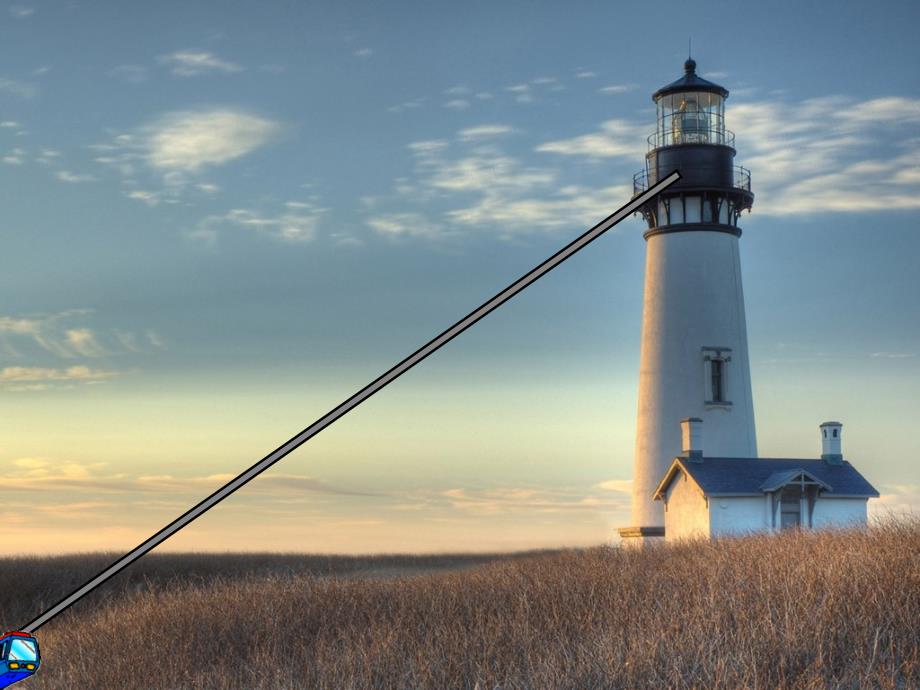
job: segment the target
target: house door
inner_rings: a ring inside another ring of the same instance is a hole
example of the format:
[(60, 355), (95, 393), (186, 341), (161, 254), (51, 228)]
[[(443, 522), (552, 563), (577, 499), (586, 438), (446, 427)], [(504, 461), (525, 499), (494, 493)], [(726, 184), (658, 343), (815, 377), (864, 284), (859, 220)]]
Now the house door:
[(782, 529), (800, 528), (801, 524), (801, 489), (797, 486), (787, 486), (782, 490), (780, 503), (781, 517), (780, 524)]

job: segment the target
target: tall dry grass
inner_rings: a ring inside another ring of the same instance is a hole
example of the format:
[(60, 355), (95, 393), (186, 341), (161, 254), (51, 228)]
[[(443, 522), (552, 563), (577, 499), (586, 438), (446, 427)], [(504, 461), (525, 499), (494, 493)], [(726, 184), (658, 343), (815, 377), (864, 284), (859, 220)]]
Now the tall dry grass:
[[(391, 570), (441, 568), (433, 573), (368, 578), (335, 570), (301, 567), (311, 560), (290, 561), (280, 568), (266, 556), (258, 567), (246, 567), (246, 556), (175, 558), (158, 577), (149, 577), (142, 590), (115, 584), (76, 615), (65, 614), (39, 631), (45, 666), (28, 684), (35, 688), (127, 689), (454, 688), (920, 688), (920, 522), (893, 522), (867, 530), (788, 534), (686, 544), (640, 551), (603, 548), (545, 553), (507, 559), (418, 561), (409, 557), (387, 561)], [(0, 562), (1, 584), (10, 583), (14, 561)], [(379, 563), (363, 562), (366, 573), (380, 573)], [(188, 583), (183, 576), (185, 569), (198, 574)]]

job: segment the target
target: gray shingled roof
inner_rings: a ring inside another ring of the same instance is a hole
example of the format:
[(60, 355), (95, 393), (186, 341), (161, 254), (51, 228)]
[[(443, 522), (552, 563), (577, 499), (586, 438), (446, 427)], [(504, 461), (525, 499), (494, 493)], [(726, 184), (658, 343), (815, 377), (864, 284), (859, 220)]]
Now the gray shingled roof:
[(704, 457), (702, 462), (691, 462), (684, 458), (676, 458), (707, 496), (748, 494), (753, 495), (762, 494), (782, 473), (791, 476), (794, 471), (804, 471), (831, 489), (824, 489), (824, 495), (837, 496), (879, 497), (879, 493), (849, 462), (844, 461), (838, 465), (828, 463), (820, 459), (719, 458)]

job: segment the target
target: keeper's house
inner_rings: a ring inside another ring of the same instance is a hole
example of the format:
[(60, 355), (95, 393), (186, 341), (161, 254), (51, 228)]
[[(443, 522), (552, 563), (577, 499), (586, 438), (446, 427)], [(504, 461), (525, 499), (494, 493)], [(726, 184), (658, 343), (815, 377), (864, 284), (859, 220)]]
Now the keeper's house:
[(796, 528), (842, 527), (867, 524), (867, 499), (880, 495), (853, 466), (843, 459), (840, 449), (842, 425), (835, 421), (820, 425), (824, 450), (820, 459), (781, 459), (705, 457), (701, 443), (702, 421), (696, 418), (682, 420), (683, 453), (675, 458), (654, 492), (654, 498), (665, 505), (665, 541), (693, 538), (704, 538)]

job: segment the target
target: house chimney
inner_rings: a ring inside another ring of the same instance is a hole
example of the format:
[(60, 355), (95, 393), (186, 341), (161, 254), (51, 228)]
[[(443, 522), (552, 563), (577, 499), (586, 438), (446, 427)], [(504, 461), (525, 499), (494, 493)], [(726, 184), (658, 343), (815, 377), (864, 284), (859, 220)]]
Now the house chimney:
[(841, 450), (841, 445), (842, 423), (834, 421), (829, 421), (821, 424), (819, 428), (821, 433), (822, 441), (822, 452), (821, 459), (830, 464), (838, 465), (842, 464), (843, 458)]
[(685, 419), (681, 420), (682, 438), (682, 455), (692, 462), (703, 462), (701, 437), (703, 420), (695, 417), (690, 417)]

